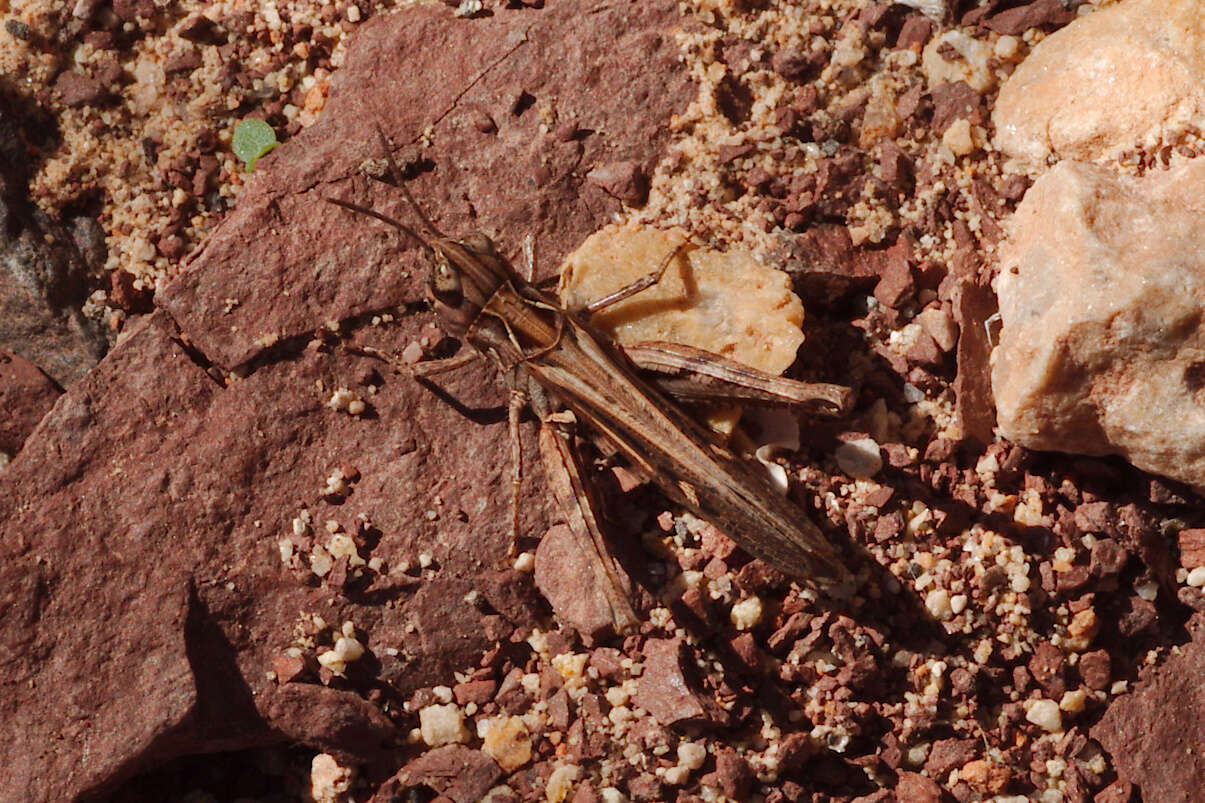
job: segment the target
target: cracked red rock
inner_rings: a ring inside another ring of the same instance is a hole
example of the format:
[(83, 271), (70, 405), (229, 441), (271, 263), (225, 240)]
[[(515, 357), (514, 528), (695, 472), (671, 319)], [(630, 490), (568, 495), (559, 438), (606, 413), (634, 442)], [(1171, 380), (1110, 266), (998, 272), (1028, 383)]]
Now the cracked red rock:
[(1184, 791), (1205, 788), (1205, 757), (1198, 747), (1205, 743), (1205, 641), (1198, 630), (1192, 641), (1184, 645), (1133, 687), (1132, 693), (1115, 699), (1090, 735), (1102, 744), (1111, 756), (1120, 776), (1138, 786), (1144, 800), (1186, 800)]
[[(668, 31), (683, 24), (672, 3), (652, 3), (584, 15), (572, 1), (537, 12), (501, 11), (491, 18), (460, 25), (450, 9), (428, 5), (367, 21), (335, 78), (324, 116), (262, 162), (234, 213), (221, 224), (176, 281), (155, 298), (161, 309), (131, 324), (110, 356), (68, 391), (1, 477), (0, 643), (12, 656), (0, 705), (0, 748), (11, 793), (25, 800), (65, 800), (106, 790), (127, 775), (179, 755), (246, 748), (286, 739), (341, 753), (351, 762), (368, 761), (393, 730), (367, 695), (370, 680), (402, 694), (443, 682), (531, 620), (532, 607), (494, 578), (509, 544), (509, 486), (481, 466), (509, 467), (503, 392), (484, 366), (438, 380), (444, 399), (361, 358), (304, 347), (314, 329), (421, 298), (424, 282), (413, 252), (375, 222), (333, 211), (321, 198), (334, 193), (403, 217), (399, 192), (357, 174), (359, 164), (380, 152), (366, 120), (378, 123), (399, 146), (431, 124), (435, 143), (411, 189), (447, 231), (466, 232), (470, 212), (505, 234), (500, 246), (514, 250), (525, 233), (537, 235), (544, 271), (618, 209), (618, 203), (579, 176), (578, 166), (628, 160), (653, 163), (666, 136), (663, 123), (695, 95)], [(387, 567), (418, 566), (420, 552), (434, 558), (426, 571), (350, 574), (341, 592), (306, 585), (282, 562), (278, 544), (304, 505), (318, 521), (368, 519), (377, 535), (372, 551)], [(268, 679), (272, 661), (291, 645), (298, 615), (319, 609), (331, 624), (353, 621), (372, 657), (347, 666), (346, 690)], [(498, 89), (514, 83), (600, 135), (549, 144), (537, 134), (538, 113), (495, 109)], [(529, 533), (548, 528), (551, 506), (529, 447), (521, 526)], [(357, 387), (376, 372), (371, 416), (353, 417), (326, 408), (332, 387)], [(319, 496), (331, 466), (354, 464), (362, 475), (338, 506)], [(418, 336), (427, 322), (414, 315), (372, 339), (391, 351)], [(499, 131), (483, 136), (462, 112), (474, 103), (494, 111)], [(547, 162), (551, 182), (537, 194), (523, 180), (536, 162)], [(458, 100), (482, 61), (499, 63)], [(590, 74), (545, 68), (549, 63), (590, 65)], [(213, 380), (241, 366), (242, 380), (226, 386)], [(478, 609), (472, 591), (491, 603)]]

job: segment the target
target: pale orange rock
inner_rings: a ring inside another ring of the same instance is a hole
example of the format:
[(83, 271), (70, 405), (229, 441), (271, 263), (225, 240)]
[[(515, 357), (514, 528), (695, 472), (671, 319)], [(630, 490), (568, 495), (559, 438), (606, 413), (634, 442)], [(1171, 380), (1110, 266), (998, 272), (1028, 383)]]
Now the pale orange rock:
[(1050, 157), (1094, 162), (1111, 159), (1137, 144), (1152, 148), (1177, 137), (1189, 125), (1205, 129), (1205, 13), (1200, 0), (1129, 0), (1079, 18), (1039, 43), (1001, 89), (994, 113), (997, 147), (1030, 169), (1042, 168)]
[[(669, 341), (704, 349), (773, 374), (780, 374), (793, 363), (804, 338), (801, 328), (805, 311), (786, 274), (759, 262), (750, 253), (737, 249), (721, 252), (690, 243), (674, 259), (658, 284), (595, 315), (591, 322), (623, 344), (652, 340)], [(654, 271), (687, 238), (683, 231), (608, 226), (592, 235), (568, 257), (562, 269), (560, 293), (564, 304), (578, 309)]]
[(532, 749), (530, 733), (522, 718), (515, 716), (492, 721), (487, 728), (483, 736), (482, 751), (494, 759), (504, 772), (509, 773), (528, 763), (532, 757)]
[(1009, 239), (1001, 248), (998, 287), (1002, 325), (999, 344), (993, 356), (992, 380), (1001, 435), (1028, 448), (1097, 455), (1119, 454), (1140, 468), (1205, 488), (1205, 226), (1205, 158), (1136, 179), (1123, 177), (1104, 167), (1062, 161), (1035, 182), (1012, 219)]

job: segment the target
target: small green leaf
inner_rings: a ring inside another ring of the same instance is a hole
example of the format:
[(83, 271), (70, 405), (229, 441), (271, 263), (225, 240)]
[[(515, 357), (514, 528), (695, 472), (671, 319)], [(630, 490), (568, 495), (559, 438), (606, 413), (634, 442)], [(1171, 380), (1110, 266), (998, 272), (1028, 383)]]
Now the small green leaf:
[(255, 119), (246, 119), (239, 122), (235, 127), (232, 139), (232, 151), (246, 164), (246, 172), (252, 172), (258, 159), (276, 147), (279, 143), (272, 127), (263, 120)]

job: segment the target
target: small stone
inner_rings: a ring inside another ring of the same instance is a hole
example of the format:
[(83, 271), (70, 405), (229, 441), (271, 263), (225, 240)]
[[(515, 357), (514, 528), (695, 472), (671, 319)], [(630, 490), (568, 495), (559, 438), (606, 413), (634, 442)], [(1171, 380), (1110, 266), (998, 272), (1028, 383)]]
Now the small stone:
[(999, 764), (982, 759), (977, 759), (964, 764), (960, 772), (960, 778), (978, 792), (988, 795), (998, 795), (1004, 790), (1011, 778), (1010, 774), (1007, 768)]
[(732, 624), (737, 630), (744, 631), (753, 629), (761, 620), (763, 612), (763, 605), (761, 599), (757, 597), (749, 597), (738, 602), (732, 606), (730, 617)]
[(931, 591), (925, 596), (925, 605), (931, 615), (936, 619), (943, 621), (947, 621), (953, 617), (953, 613), (950, 602), (950, 596), (947, 590), (938, 588)]
[(916, 320), (944, 352), (952, 351), (957, 343), (958, 335), (958, 329), (951, 313), (939, 307), (934, 308), (927, 308), (917, 315)]
[(642, 207), (648, 198), (649, 186), (648, 178), (641, 167), (633, 161), (624, 161), (602, 165), (594, 168), (586, 174), (586, 179), (620, 201), (631, 206)]
[(1036, 646), (1034, 652), (1027, 665), (1030, 673), (1047, 694), (1052, 698), (1061, 696), (1067, 688), (1063, 675), (1065, 663), (1065, 657), (1061, 649), (1047, 641), (1043, 641)]
[(283, 685), (293, 681), (303, 674), (306, 668), (306, 662), (302, 655), (286, 654), (276, 655), (272, 660), (272, 669), (276, 676), (277, 682)]
[(684, 670), (681, 654), (683, 646), (679, 639), (650, 639), (645, 642), (643, 650), (645, 656), (644, 671), (639, 679), (635, 701), (636, 705), (646, 710), (661, 724), (668, 727), (682, 722), (707, 721), (713, 718), (713, 703), (703, 700), (694, 677), (688, 677)]
[(1180, 565), (1187, 569), (1194, 569), (1205, 565), (1205, 529), (1197, 528), (1188, 528), (1180, 531), (1178, 538), (1178, 544), (1180, 552)]
[(1058, 732), (1062, 730), (1062, 723), (1060, 710), (1057, 702), (1047, 699), (1039, 699), (1026, 702), (1025, 713), (1026, 720), (1049, 732)]
[(429, 705), (419, 711), (421, 737), (428, 746), (435, 747), (448, 744), (468, 742), (470, 734), (464, 723), (463, 714), (459, 706), (452, 704), (444, 705)]
[(869, 478), (878, 473), (882, 467), (882, 458), (878, 443), (870, 438), (861, 438), (842, 443), (835, 451), (834, 456), (841, 471), (854, 478)]
[(592, 642), (614, 632), (618, 621), (631, 614), (623, 611), (613, 611), (607, 594), (601, 584), (609, 581), (604, 577), (595, 577), (595, 563), (566, 525), (558, 524), (548, 530), (538, 545), (534, 561), (534, 578), (536, 586), (551, 606), (558, 621), (578, 631), (585, 638)]
[(457, 684), (452, 690), (456, 703), (462, 706), (471, 703), (476, 703), (479, 707), (494, 698), (498, 683), (493, 679), (480, 679)]
[(165, 58), (163, 65), (164, 72), (168, 74), (187, 73), (203, 65), (203, 61), (198, 50), (193, 47), (186, 47), (175, 51)]
[(460, 745), (448, 745), (426, 751), (408, 763), (378, 791), (377, 797), (387, 800), (408, 798), (401, 790), (426, 787), (442, 796), (436, 799), (461, 803), (484, 800), (488, 792), (502, 774), (497, 764), (482, 752)]
[(54, 87), (62, 103), (67, 106), (72, 107), (92, 106), (107, 98), (108, 94), (108, 88), (97, 79), (71, 71), (65, 71), (55, 80)]
[(942, 144), (957, 156), (966, 156), (976, 150), (977, 146), (970, 121), (963, 117), (951, 123), (942, 136)]
[(521, 717), (514, 716), (492, 721), (487, 727), (483, 736), (482, 751), (495, 760), (505, 773), (510, 773), (528, 763), (532, 757), (531, 737), (526, 725)]
[(1075, 689), (1064, 693), (1061, 698), (1059, 704), (1060, 710), (1072, 714), (1076, 714), (1080, 713), (1084, 710), (1087, 694), (1084, 689)]
[(1059, 0), (1033, 0), (1020, 6), (1003, 10), (988, 16), (982, 24), (991, 31), (1004, 35), (1012, 35), (1021, 34), (1032, 28), (1065, 25), (1076, 18), (1075, 9), (1068, 8)]
[(755, 779), (752, 769), (746, 761), (730, 748), (725, 748), (718, 751), (716, 755), (716, 774), (721, 789), (726, 796), (734, 800), (746, 800)]
[(981, 748), (981, 744), (972, 739), (942, 739), (933, 742), (928, 757), (925, 762), (924, 768), (929, 777), (936, 778), (945, 778), (951, 770), (962, 766), (973, 760)]
[(310, 785), (310, 797), (316, 803), (338, 803), (346, 799), (345, 794), (349, 792), (356, 776), (354, 767), (345, 767), (340, 765), (335, 757), (326, 753), (320, 753), (311, 760)]
[(942, 796), (941, 788), (931, 779), (917, 773), (909, 772), (900, 772), (895, 790), (897, 800), (913, 803), (940, 803)]
[(1096, 650), (1084, 653), (1080, 657), (1077, 666), (1080, 676), (1088, 688), (1094, 690), (1105, 690), (1112, 684), (1111, 665), (1111, 658), (1105, 650)]

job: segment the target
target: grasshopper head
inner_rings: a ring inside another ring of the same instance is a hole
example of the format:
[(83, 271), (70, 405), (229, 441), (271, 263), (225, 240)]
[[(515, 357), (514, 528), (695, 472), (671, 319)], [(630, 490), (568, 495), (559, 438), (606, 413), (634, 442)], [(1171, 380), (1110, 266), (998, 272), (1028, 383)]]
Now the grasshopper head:
[(437, 238), (431, 242), (432, 270), (428, 285), (428, 298), (453, 337), (463, 337), (499, 287), (511, 278), (512, 272), (506, 260), (497, 251), (492, 241), (485, 234), (475, 233), (460, 240)]

